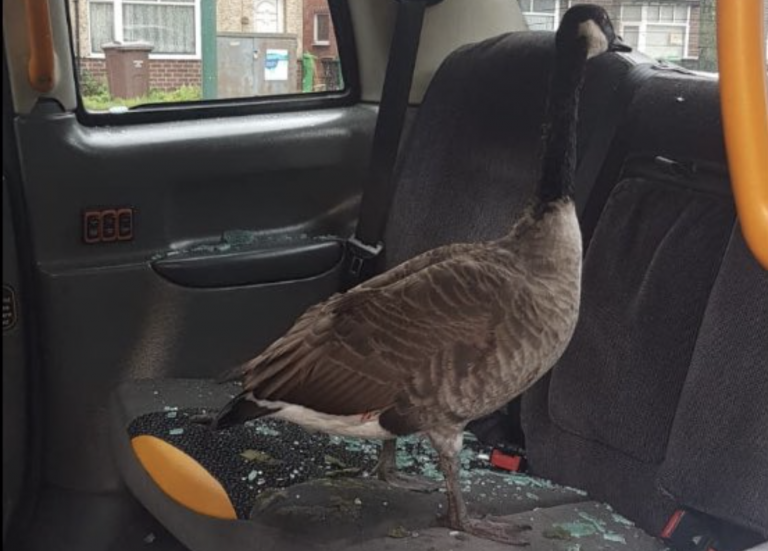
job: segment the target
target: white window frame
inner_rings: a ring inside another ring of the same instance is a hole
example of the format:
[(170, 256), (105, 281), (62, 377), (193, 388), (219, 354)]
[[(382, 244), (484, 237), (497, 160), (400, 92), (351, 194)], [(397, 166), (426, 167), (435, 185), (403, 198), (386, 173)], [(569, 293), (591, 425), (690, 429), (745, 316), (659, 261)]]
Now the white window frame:
[[(278, 29), (275, 34), (283, 34), (286, 32), (285, 9), (285, 0), (276, 0), (277, 20), (277, 25)], [(256, 21), (257, 7), (261, 0), (253, 0), (253, 18), (254, 16), (253, 25), (255, 30)]]
[(641, 21), (625, 21), (624, 16), (624, 10), (628, 3), (621, 3), (621, 15), (620, 19), (621, 23), (621, 35), (625, 34), (625, 27), (635, 27), (639, 28), (638, 44), (637, 50), (641, 51), (645, 51), (647, 44), (646, 38), (649, 27), (659, 26), (662, 27), (679, 27), (684, 30), (683, 59), (698, 59), (690, 55), (691, 20), (692, 8), (691, 4), (677, 3), (671, 3), (672, 6), (686, 6), (686, 19), (684, 23), (670, 22), (648, 22), (648, 7), (664, 5), (666, 4), (654, 3), (644, 3), (639, 6), (636, 3), (633, 7), (641, 7)]
[(529, 9), (521, 9), (524, 16), (529, 15), (540, 17), (547, 17), (553, 19), (553, 30), (557, 30), (562, 16), (571, 6), (571, 0), (555, 0), (555, 8), (554, 12), (541, 12), (530, 9), (532, 3), (537, 0), (523, 0)]
[[(330, 12), (316, 12), (313, 17), (313, 45), (318, 46), (331, 46), (332, 24), (331, 16)], [(318, 36), (319, 25), (318, 24), (318, 19), (321, 17), (326, 17), (328, 20), (328, 40), (320, 40)]]
[[(100, 2), (97, 0), (86, 0), (87, 4), (89, 21), (87, 26), (88, 38), (88, 58), (97, 59), (104, 59), (106, 54), (93, 52), (93, 46), (91, 33), (90, 16), (90, 7), (92, 3), (104, 3), (113, 5), (114, 18), (114, 33), (115, 41), (120, 42), (124, 40), (124, 36), (123, 5), (125, 1), (135, 4), (158, 5), (158, 2), (144, 2), (141, 0), (115, 0)], [(150, 53), (150, 59), (163, 60), (202, 60), (202, 27), (201, 0), (196, 0), (192, 3), (188, 2), (175, 2), (171, 0), (163, 0), (161, 5), (174, 5), (188, 7), (192, 5), (195, 13), (195, 44), (196, 50), (194, 54), (156, 54)]]

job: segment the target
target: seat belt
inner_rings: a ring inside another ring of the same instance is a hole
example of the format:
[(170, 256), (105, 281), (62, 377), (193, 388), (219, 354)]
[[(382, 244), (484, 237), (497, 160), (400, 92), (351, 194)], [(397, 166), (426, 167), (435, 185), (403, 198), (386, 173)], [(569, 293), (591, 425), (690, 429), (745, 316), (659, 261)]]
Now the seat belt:
[(617, 88), (615, 99), (610, 102), (611, 108), (602, 115), (603, 122), (593, 131), (590, 142), (578, 164), (575, 183), (577, 212), (583, 224), (588, 210), (592, 210), (594, 203), (592, 195), (594, 188), (602, 186), (597, 185), (598, 181), (611, 180), (616, 181), (619, 174), (602, 175), (603, 171), (615, 138), (625, 119), (631, 103), (636, 92), (647, 79), (654, 74), (657, 66), (652, 63), (643, 63), (630, 68)]
[(376, 126), (373, 141), (368, 186), (364, 189), (358, 223), (354, 236), (348, 240), (344, 287), (350, 288), (372, 276), (378, 259), (383, 251), (383, 238), (396, 186), (394, 171), (406, 116), (426, 8), (442, 0), (397, 0), (399, 4)]

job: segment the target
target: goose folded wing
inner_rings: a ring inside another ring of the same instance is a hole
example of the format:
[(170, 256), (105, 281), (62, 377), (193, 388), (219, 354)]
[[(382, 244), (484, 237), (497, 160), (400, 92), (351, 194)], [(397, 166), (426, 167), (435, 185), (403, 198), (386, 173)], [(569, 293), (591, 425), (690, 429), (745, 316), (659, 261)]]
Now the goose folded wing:
[(387, 410), (392, 407), (422, 369), (428, 369), (435, 359), (469, 347), (484, 348), (500, 314), (500, 293), (511, 274), (489, 263), (479, 262), (467, 254), (435, 264), (384, 287), (370, 289), (358, 288), (344, 295), (338, 295), (306, 312), (287, 334), (247, 365), (243, 388), (258, 399), (296, 404), (331, 415), (354, 415)]
[(393, 284), (403, 279), (411, 276), (431, 266), (471, 252), (479, 248), (478, 244), (466, 243), (460, 243), (447, 245), (426, 251), (413, 258), (406, 261), (362, 283), (358, 289), (379, 289)]

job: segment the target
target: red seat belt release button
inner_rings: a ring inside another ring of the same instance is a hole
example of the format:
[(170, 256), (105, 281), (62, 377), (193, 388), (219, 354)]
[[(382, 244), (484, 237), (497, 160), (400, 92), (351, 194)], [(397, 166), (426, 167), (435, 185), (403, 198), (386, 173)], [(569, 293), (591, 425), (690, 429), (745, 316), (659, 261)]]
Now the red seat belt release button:
[(494, 449), (491, 455), (490, 461), (493, 466), (497, 468), (513, 472), (521, 472), (523, 465), (523, 458), (518, 455), (509, 455), (497, 449)]
[(701, 516), (683, 509), (678, 509), (671, 516), (660, 535), (663, 540), (671, 544), (673, 548), (679, 551), (718, 551), (718, 541), (712, 529)]

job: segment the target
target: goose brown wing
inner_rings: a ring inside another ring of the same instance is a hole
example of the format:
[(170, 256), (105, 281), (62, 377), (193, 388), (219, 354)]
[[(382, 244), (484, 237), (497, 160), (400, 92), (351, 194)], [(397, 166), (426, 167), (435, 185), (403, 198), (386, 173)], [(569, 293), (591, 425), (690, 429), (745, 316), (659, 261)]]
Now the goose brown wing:
[(360, 287), (344, 295), (338, 295), (308, 311), (288, 333), (247, 366), (243, 387), (259, 399), (302, 405), (321, 412), (337, 415), (351, 415), (385, 410), (394, 406), (403, 391), (417, 383), (420, 370), (428, 369), (437, 355), (466, 354), (467, 348), (487, 348), (488, 336), (500, 314), (500, 296), (511, 274), (493, 262), (486, 262), (476, 254), (465, 254), (439, 262), (384, 287), (370, 288)]

